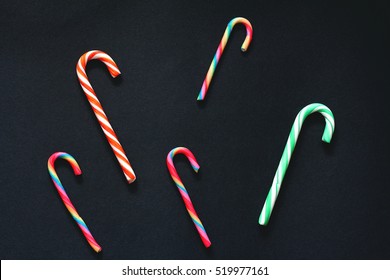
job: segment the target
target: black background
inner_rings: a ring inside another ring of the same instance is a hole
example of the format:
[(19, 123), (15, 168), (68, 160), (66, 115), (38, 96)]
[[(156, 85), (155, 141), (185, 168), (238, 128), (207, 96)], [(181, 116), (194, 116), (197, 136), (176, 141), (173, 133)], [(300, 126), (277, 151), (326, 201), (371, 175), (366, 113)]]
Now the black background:
[[(0, 118), (0, 145), (2, 152), (0, 184), (1, 217), (0, 255), (1, 259), (390, 259), (390, 252), (389, 119), (388, 114), (389, 74), (389, 10), (384, 1), (190, 1), (177, 1), (77, 1), (73, 4), (48, 1), (3, 1), (0, 5)], [(123, 75), (116, 79), (111, 78), (103, 63), (96, 61), (89, 62), (86, 72), (137, 175), (136, 183), (128, 185), (78, 82), (75, 70), (76, 62), (83, 53), (94, 49), (104, 50), (116, 61)], [(320, 101), (334, 112), (336, 124), (335, 136), (329, 145), (320, 141), (325, 122), (320, 114), (311, 115), (305, 122), (268, 227), (259, 226), (257, 220), (269, 189), (295, 116), (304, 105)], [(57, 160), (56, 169), (69, 196), (103, 250), (99, 255), (91, 249), (60, 199), (47, 173), (47, 158), (56, 151), (65, 151), (74, 156), (83, 170), (82, 178), (76, 178), (66, 161)], [(210, 250), (204, 248), (165, 165), (165, 158), (170, 149), (184, 145), (194, 153), (201, 167), (200, 174), (195, 174), (184, 156), (175, 157), (175, 164), (212, 242)], [(235, 26), (204, 103), (198, 103), (196, 98), (210, 63), (228, 22), (237, 15), (249, 19), (253, 27), (253, 40), (246, 54), (239, 49), (245, 37), (245, 28), (241, 25)]]

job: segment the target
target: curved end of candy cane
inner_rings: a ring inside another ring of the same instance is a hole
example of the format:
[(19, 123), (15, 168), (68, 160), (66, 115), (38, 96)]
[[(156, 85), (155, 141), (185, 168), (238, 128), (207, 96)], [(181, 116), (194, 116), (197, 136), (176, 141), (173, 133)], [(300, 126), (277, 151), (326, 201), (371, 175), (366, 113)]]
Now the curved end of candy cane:
[(74, 174), (78, 176), (81, 175), (82, 175), (82, 173), (81, 169), (77, 170), (74, 170)]
[(121, 73), (117, 65), (113, 59), (106, 53), (100, 50), (92, 50), (83, 54), (80, 58), (76, 66), (76, 69), (78, 76), (81, 75), (88, 80), (86, 73), (86, 66), (88, 62), (88, 61), (97, 59), (98, 60), (99, 60), (105, 64), (111, 76), (114, 78), (121, 74)]
[[(78, 176), (82, 174), (82, 173), (81, 169), (76, 160), (72, 157), (74, 159), (74, 163), (71, 163), (71, 166), (75, 175)], [(68, 158), (67, 160), (69, 161)]]
[(322, 141), (328, 143), (330, 143), (332, 138), (332, 134), (327, 133), (325, 132), (322, 137)]
[(252, 30), (250, 26), (250, 30), (248, 26), (246, 27), (247, 29), (247, 35), (241, 47), (241, 50), (242, 52), (246, 52), (249, 47), (250, 44), (252, 40)]
[(248, 36), (250, 35), (247, 35), (245, 40), (241, 47), (241, 51), (244, 52), (246, 52), (250, 44), (252, 39), (252, 35)]
[(324, 132), (322, 136), (322, 141), (327, 142), (325, 143), (330, 143), (332, 139), (333, 134), (335, 129), (335, 120), (332, 112), (329, 108), (324, 105), (322, 106), (325, 106), (328, 111), (321, 114), (323, 114), (325, 118), (325, 123), (326, 121)]
[(116, 68), (117, 72), (115, 71), (116, 72), (112, 71), (109, 71), (112, 77), (115, 78), (119, 76), (120, 74), (121, 76), (121, 73), (118, 68), (117, 70)]
[(71, 166), (75, 175), (81, 175), (82, 173), (81, 169), (74, 157), (69, 154), (65, 152), (55, 152), (49, 157), (48, 162), (48, 166), (49, 170), (53, 170), (54, 174), (55, 173), (54, 166), (54, 164), (57, 158), (62, 158), (66, 160)]
[(239, 17), (232, 19), (229, 23), (229, 25), (233, 25), (233, 26), (239, 23), (241, 23), (245, 25), (246, 31), (246, 37), (241, 47), (241, 51), (244, 52), (246, 52), (250, 44), (252, 39), (253, 29), (251, 23), (246, 18), (240, 17)]
[(193, 157), (188, 158), (193, 169), (197, 174), (200, 168), (200, 166), (197, 161), (194, 155), (190, 152), (192, 156)]
[(200, 166), (198, 165), (196, 166), (192, 165), (194, 171), (197, 173), (199, 172)]

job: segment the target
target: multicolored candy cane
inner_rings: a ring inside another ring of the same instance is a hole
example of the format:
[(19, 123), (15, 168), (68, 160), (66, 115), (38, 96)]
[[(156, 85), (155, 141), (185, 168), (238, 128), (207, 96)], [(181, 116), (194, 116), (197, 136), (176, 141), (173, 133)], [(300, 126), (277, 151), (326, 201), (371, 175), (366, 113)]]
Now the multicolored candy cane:
[(197, 99), (198, 101), (204, 100), (205, 97), (213, 76), (218, 63), (221, 57), (225, 47), (227, 43), (233, 28), (236, 24), (241, 23), (245, 25), (247, 34), (244, 42), (241, 47), (241, 51), (245, 52), (249, 46), (252, 39), (252, 35), (253, 31), (251, 23), (247, 19), (240, 17), (238, 17), (231, 20), (228, 24), (221, 41), (215, 54), (208, 71)]
[(125, 153), (125, 152), (108, 120), (108, 119), (88, 79), (86, 72), (86, 65), (89, 60), (97, 59), (101, 61), (106, 65), (108, 70), (113, 78), (117, 77), (120, 73), (120, 72), (116, 64), (109, 55), (101, 51), (93, 50), (82, 55), (77, 63), (76, 70), (79, 81), (82, 88), (103, 131), (118, 161), (129, 184), (136, 180), (135, 174)]
[(62, 152), (56, 152), (49, 157), (48, 164), (48, 170), (52, 180), (64, 204), (81, 230), (90, 245), (97, 253), (101, 251), (101, 248), (92, 235), (87, 226), (83, 220), (79, 215), (76, 210), (69, 198), (54, 168), (54, 164), (57, 158), (61, 158), (67, 160), (70, 164), (74, 171), (75, 175), (79, 175), (82, 173), (80, 168), (78, 164), (74, 158), (70, 155), (66, 153)]
[(198, 232), (203, 243), (206, 248), (210, 247), (211, 243), (207, 235), (206, 231), (195, 210), (188, 193), (184, 185), (179, 176), (173, 163), (173, 157), (177, 154), (182, 154), (186, 156), (195, 172), (199, 172), (198, 171), (200, 167), (197, 162), (195, 157), (192, 152), (188, 149), (183, 147), (178, 147), (171, 150), (168, 154), (166, 159), (166, 163), (170, 174), (178, 189), (184, 202), (186, 208)]
[(295, 148), (298, 137), (303, 123), (307, 116), (313, 113), (318, 112), (324, 116), (325, 120), (325, 129), (323, 133), (322, 140), (327, 143), (330, 143), (335, 127), (335, 122), (333, 114), (330, 109), (326, 106), (322, 104), (318, 103), (313, 103), (303, 108), (298, 114), (295, 120), (291, 130), (284, 150), (270, 189), (259, 218), (259, 224), (264, 226), (268, 224), (274, 205), (278, 195), (287, 169), (293, 152)]

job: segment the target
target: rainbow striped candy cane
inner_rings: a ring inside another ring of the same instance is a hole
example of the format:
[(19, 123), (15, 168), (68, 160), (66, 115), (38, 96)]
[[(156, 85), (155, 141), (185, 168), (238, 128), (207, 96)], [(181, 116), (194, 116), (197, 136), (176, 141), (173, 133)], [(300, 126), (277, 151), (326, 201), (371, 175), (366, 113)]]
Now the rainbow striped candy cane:
[(205, 79), (203, 83), (197, 99), (198, 101), (202, 101), (205, 97), (213, 76), (218, 63), (221, 57), (225, 47), (227, 43), (233, 28), (236, 24), (241, 23), (245, 25), (247, 34), (244, 42), (241, 47), (241, 52), (245, 52), (251, 43), (253, 31), (251, 23), (247, 19), (240, 17), (236, 17), (229, 22), (216, 52), (210, 66)]
[(199, 172), (198, 171), (200, 167), (196, 160), (196, 159), (192, 152), (188, 149), (184, 147), (178, 147), (171, 150), (168, 154), (166, 159), (166, 163), (170, 174), (178, 189), (184, 202), (186, 208), (198, 232), (203, 243), (206, 248), (210, 247), (211, 243), (207, 235), (206, 231), (195, 210), (188, 193), (184, 185), (179, 176), (173, 163), (173, 157), (177, 154), (182, 154), (186, 156), (195, 172)]
[(287, 169), (299, 135), (302, 125), (306, 118), (308, 116), (313, 113), (318, 112), (324, 116), (325, 120), (325, 129), (321, 140), (327, 143), (330, 143), (335, 127), (335, 122), (333, 114), (327, 106), (319, 103), (313, 103), (305, 107), (298, 113), (291, 130), (284, 150), (275, 175), (272, 184), (259, 218), (259, 224), (264, 226), (268, 224), (274, 205), (278, 195)]
[(118, 161), (129, 184), (135, 181), (136, 177), (123, 148), (119, 141), (117, 136), (110, 124), (106, 115), (88, 79), (86, 72), (86, 65), (89, 60), (98, 59), (104, 63), (113, 78), (117, 77), (120, 73), (117, 65), (109, 55), (101, 51), (94, 50), (85, 53), (80, 58), (76, 66), (76, 71), (80, 84), (105, 135)]
[(92, 235), (87, 226), (83, 220), (79, 215), (76, 210), (69, 198), (54, 168), (54, 164), (57, 158), (62, 158), (68, 161), (73, 169), (75, 175), (79, 175), (82, 173), (80, 168), (78, 164), (74, 158), (70, 155), (66, 153), (62, 152), (56, 152), (49, 157), (48, 164), (48, 170), (52, 180), (64, 204), (81, 230), (90, 245), (97, 253), (101, 251), (101, 248)]

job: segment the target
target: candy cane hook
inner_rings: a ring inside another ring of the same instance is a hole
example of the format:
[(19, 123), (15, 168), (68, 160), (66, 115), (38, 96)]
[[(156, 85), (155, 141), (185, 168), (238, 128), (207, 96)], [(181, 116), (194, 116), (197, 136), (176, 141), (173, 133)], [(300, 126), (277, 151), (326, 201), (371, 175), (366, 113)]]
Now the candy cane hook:
[(166, 159), (166, 163), (170, 174), (178, 189), (184, 202), (186, 208), (198, 232), (203, 243), (206, 248), (210, 247), (211, 243), (207, 235), (206, 231), (195, 210), (188, 193), (177, 172), (175, 167), (173, 163), (173, 157), (177, 154), (182, 154), (186, 156), (195, 172), (199, 172), (198, 171), (200, 167), (196, 160), (195, 156), (193, 154), (189, 149), (182, 147), (178, 147), (171, 150), (168, 154)]
[(78, 164), (74, 158), (70, 155), (66, 153), (62, 152), (58, 152), (51, 155), (48, 161), (48, 170), (52, 180), (64, 204), (81, 230), (90, 246), (97, 252), (101, 252), (101, 248), (92, 235), (87, 226), (76, 210), (69, 198), (54, 168), (54, 164), (57, 158), (62, 158), (68, 161), (71, 166), (73, 170), (75, 175), (79, 175), (82, 173), (80, 168)]
[(109, 55), (101, 51), (93, 50), (82, 55), (77, 63), (76, 70), (79, 81), (82, 88), (103, 131), (119, 163), (128, 182), (128, 183), (132, 183), (136, 178), (135, 174), (125, 153), (125, 152), (109, 122), (107, 117), (88, 79), (86, 72), (86, 65), (89, 60), (98, 59), (104, 63), (113, 78), (117, 77), (120, 73), (120, 72), (116, 64)]
[(228, 24), (221, 41), (215, 54), (208, 71), (205, 79), (202, 85), (202, 87), (199, 93), (197, 100), (202, 101), (205, 97), (213, 76), (218, 63), (221, 57), (225, 47), (227, 43), (233, 28), (236, 24), (241, 23), (245, 25), (247, 34), (244, 42), (241, 47), (241, 51), (245, 52), (251, 43), (253, 30), (250, 22), (246, 18), (238, 17), (231, 20)]
[(299, 135), (303, 123), (308, 115), (317, 112), (321, 113), (325, 119), (325, 127), (322, 138), (323, 142), (330, 143), (335, 127), (335, 120), (332, 111), (325, 105), (318, 103), (313, 103), (303, 108), (297, 115), (289, 135), (288, 139), (275, 175), (272, 184), (259, 218), (259, 224), (264, 226), (268, 224), (274, 205), (278, 195), (287, 169)]

